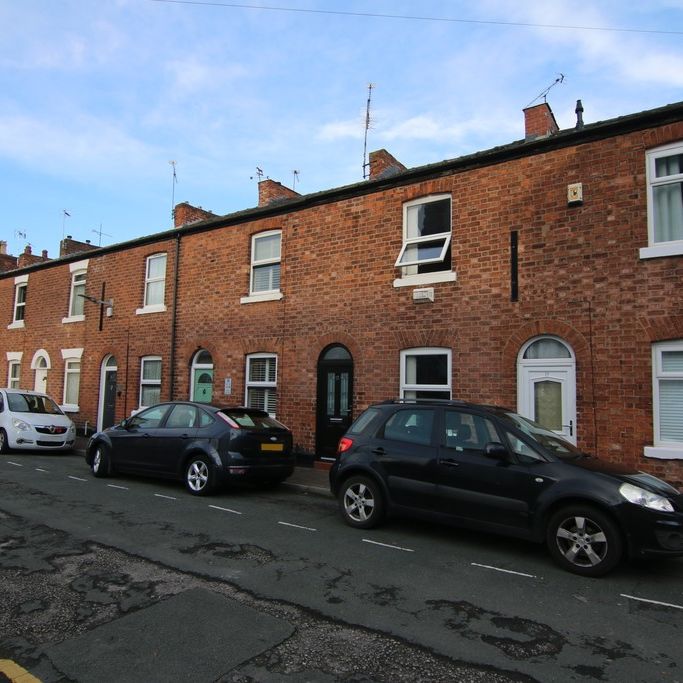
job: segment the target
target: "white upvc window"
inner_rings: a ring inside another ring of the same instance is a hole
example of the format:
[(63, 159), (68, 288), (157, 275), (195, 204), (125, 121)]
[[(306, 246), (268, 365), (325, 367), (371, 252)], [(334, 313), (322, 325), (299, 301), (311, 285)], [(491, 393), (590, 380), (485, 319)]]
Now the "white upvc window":
[(21, 368), (21, 360), (23, 353), (21, 352), (6, 352), (6, 355), (8, 363), (8, 374), (7, 387), (16, 389), (20, 388)]
[(641, 258), (648, 258), (683, 254), (683, 142), (658, 148), (647, 153), (646, 160), (646, 170), (648, 198), (648, 247), (639, 250)]
[(68, 316), (62, 319), (62, 323), (66, 323), (79, 322), (85, 320), (85, 301), (84, 297), (85, 293), (88, 263), (88, 260), (75, 262), (70, 264), (71, 282)]
[(8, 325), (8, 329), (21, 328), (25, 327), (25, 313), (27, 297), (28, 281), (28, 275), (24, 275), (15, 277), (13, 316), (12, 322)]
[(250, 294), (255, 295), (267, 293), (276, 293), (280, 291), (281, 231), (277, 230), (253, 235), (251, 249), (251, 271)]
[(683, 459), (683, 340), (657, 343), (653, 345), (653, 396), (654, 446), (645, 448), (645, 456), (668, 459)]
[(267, 411), (272, 417), (276, 417), (277, 399), (277, 358), (275, 354), (258, 353), (247, 355), (245, 400), (247, 406)]
[(400, 397), (408, 399), (451, 399), (452, 358), (451, 349), (425, 347), (402, 350), (400, 354)]
[(162, 361), (161, 356), (148, 356), (141, 359), (140, 385), (140, 396), (139, 407), (142, 408), (148, 407), (160, 402)]
[(167, 255), (164, 253), (160, 253), (149, 256), (146, 260), (145, 282), (143, 308), (135, 310), (137, 314), (160, 312), (166, 311), (166, 307), (164, 303), (165, 297), (165, 286)]
[(451, 269), (451, 248), (452, 220), (451, 197), (448, 193), (423, 197), (403, 204), (403, 241), (401, 249), (394, 265), (402, 270), (402, 278), (394, 282), (395, 287), (455, 279)]
[(79, 396), (81, 365), (81, 360), (83, 352), (83, 348), (73, 348), (71, 349), (62, 349), (61, 352), (64, 363), (64, 384), (62, 409), (66, 412), (79, 412)]

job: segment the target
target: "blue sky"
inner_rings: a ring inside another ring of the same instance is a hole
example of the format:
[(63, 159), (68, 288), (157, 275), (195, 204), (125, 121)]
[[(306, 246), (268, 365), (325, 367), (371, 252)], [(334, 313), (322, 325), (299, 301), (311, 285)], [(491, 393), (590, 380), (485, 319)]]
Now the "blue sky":
[[(543, 0), (419, 0), (290, 0), (181, 2), (145, 0), (0, 0), (0, 198), (0, 236), (17, 255), (30, 243), (34, 254), (46, 249), (55, 258), (63, 235), (107, 245), (170, 229), (173, 197), (223, 215), (257, 205), (256, 169), (290, 187), (297, 169), (296, 191), (305, 194), (362, 181), (363, 139), (368, 82), (374, 84), (368, 150), (385, 148), (410, 168), (509, 143), (524, 136), (522, 110), (563, 73), (547, 97), (561, 128), (574, 127), (576, 99), (582, 99), (586, 124), (683, 100), (683, 0), (651, 0), (647, 2)], [(171, 161), (176, 161), (177, 183), (173, 186)]]

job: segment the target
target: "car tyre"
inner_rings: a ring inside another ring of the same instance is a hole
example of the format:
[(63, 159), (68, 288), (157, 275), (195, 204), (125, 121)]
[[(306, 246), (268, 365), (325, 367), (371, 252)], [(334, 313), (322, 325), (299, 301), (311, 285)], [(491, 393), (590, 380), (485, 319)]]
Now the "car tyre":
[(583, 576), (596, 577), (605, 575), (617, 566), (622, 558), (624, 546), (620, 532), (616, 524), (607, 514), (592, 506), (586, 505), (573, 505), (562, 508), (553, 514), (548, 523), (546, 540), (549, 551), (554, 560), (564, 569)]
[(91, 470), (95, 477), (102, 478), (110, 476), (112, 471), (111, 464), (111, 460), (107, 448), (102, 444), (96, 445), (96, 447), (92, 457)]
[(373, 479), (363, 476), (352, 476), (343, 483), (339, 493), (338, 500), (341, 513), (346, 523), (352, 527), (366, 529), (375, 527), (383, 520), (385, 512), (385, 505), (383, 495), (378, 484)]
[(185, 484), (187, 489), (191, 494), (199, 496), (209, 495), (214, 491), (216, 475), (214, 467), (209, 458), (204, 455), (195, 455), (190, 458), (187, 464), (185, 472)]
[(0, 454), (5, 454), (9, 452), (9, 448), (8, 444), (7, 435), (4, 429), (0, 429)]

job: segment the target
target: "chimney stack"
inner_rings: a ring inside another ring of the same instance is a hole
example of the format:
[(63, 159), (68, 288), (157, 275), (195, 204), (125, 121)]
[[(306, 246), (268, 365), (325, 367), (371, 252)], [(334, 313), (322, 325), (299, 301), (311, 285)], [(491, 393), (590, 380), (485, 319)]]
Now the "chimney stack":
[(369, 167), (370, 171), (369, 176), (370, 180), (381, 178), (385, 178), (393, 176), (403, 171), (407, 170), (405, 166), (394, 157), (386, 149), (381, 149), (376, 151), (370, 152), (369, 157)]
[(525, 140), (529, 141), (548, 137), (559, 132), (559, 128), (551, 109), (547, 102), (524, 109), (525, 123)]
[(287, 200), (296, 198), (302, 195), (276, 181), (269, 179), (265, 179), (258, 182), (258, 206), (260, 207)]

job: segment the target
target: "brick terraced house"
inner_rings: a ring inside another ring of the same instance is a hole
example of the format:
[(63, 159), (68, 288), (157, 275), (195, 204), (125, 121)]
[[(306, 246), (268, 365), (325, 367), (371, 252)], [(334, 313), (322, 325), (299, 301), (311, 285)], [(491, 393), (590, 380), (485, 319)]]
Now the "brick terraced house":
[(651, 472), (681, 486), (683, 476), (683, 103), (592, 124), (560, 131), (547, 103), (525, 109), (525, 139), (465, 157), (408, 169), (383, 149), (370, 155), (369, 181), (303, 196), (269, 179), (259, 183), (259, 207), (220, 217), (185, 203), (176, 207), (176, 228), (105, 248), (64, 239), (59, 258), (8, 256), (0, 245), (0, 371), (8, 385), (45, 390), (61, 402), (80, 428), (105, 428), (141, 406), (175, 397), (264, 407), (292, 428), (301, 457), (333, 458), (337, 440), (354, 416), (370, 403), (398, 396), (456, 398), (509, 406), (549, 426), (588, 451)]

